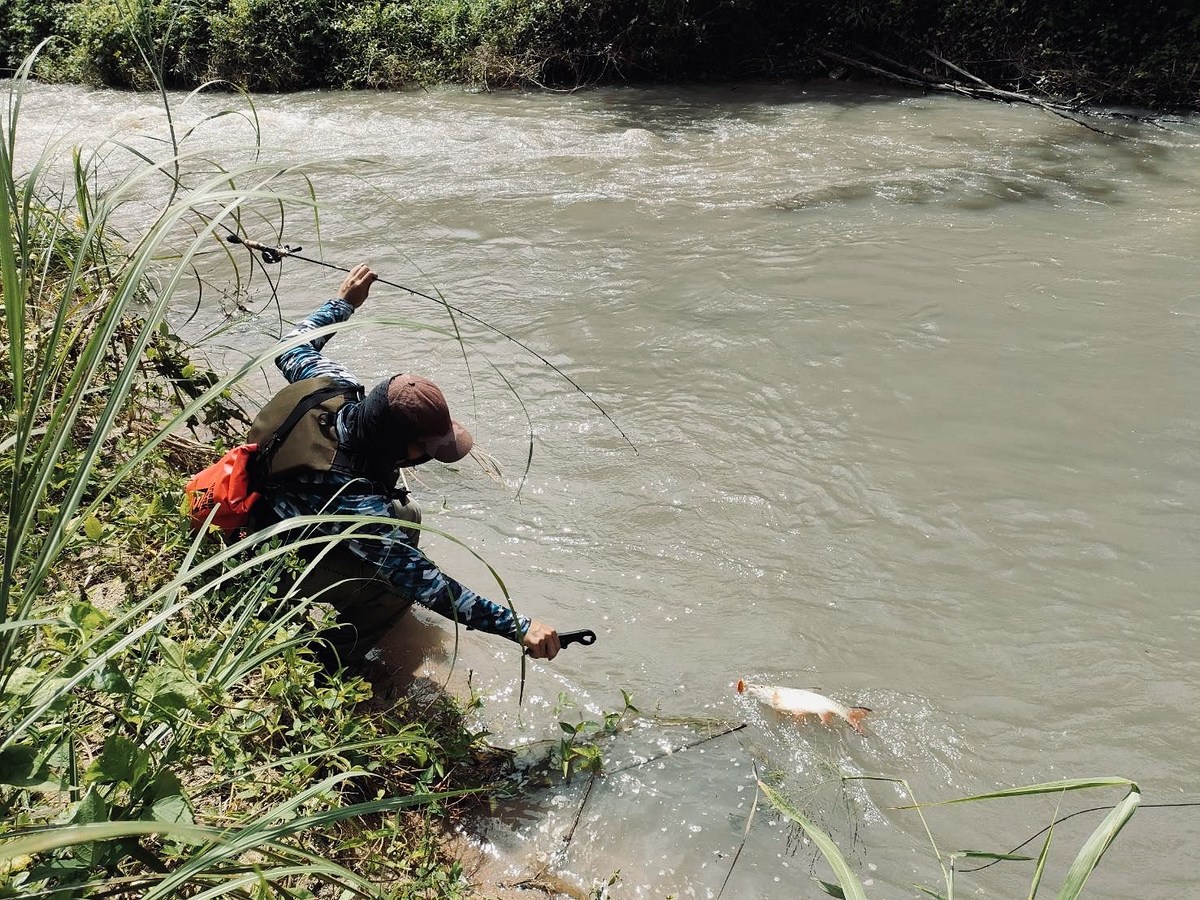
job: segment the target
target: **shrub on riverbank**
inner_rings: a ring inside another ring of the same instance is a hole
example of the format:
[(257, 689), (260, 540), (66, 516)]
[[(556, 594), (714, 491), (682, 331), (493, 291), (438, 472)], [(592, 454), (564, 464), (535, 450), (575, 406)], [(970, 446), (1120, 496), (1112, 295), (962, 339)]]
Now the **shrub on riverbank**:
[[(219, 443), (241, 431), (228, 390), (261, 359), (225, 377), (200, 370), (166, 324), (174, 294), (193, 282), (196, 256), (214, 244), (210, 218), (273, 200), (269, 165), (211, 171), (173, 145), (157, 160), (135, 155), (131, 174), (112, 179), (121, 148), (111, 145), (77, 152), (66, 160), (42, 156), (24, 177), (13, 170), (22, 86), (18, 80), (0, 111), (0, 280), (0, 533), (0, 896), (126, 896), (171, 898), (210, 889), (206, 896), (311, 895), (329, 885), (352, 889), (355, 896), (460, 896), (459, 864), (442, 854), (427, 817), (442, 814), (495, 772), (494, 758), (449, 700), (372, 704), (370, 687), (358, 677), (322, 678), (307, 645), (321, 611), (278, 587), (281, 571), (301, 564), (269, 534), (231, 544), (191, 536), (180, 506), (182, 475), (211, 460), (209, 448), (178, 435), (206, 415)], [(138, 236), (119, 240), (111, 217), (131, 201), (145, 211), (157, 199), (161, 207)], [(158, 198), (151, 184), (171, 171)]]
[(218, 77), (253, 90), (292, 90), (304, 88), (400, 88), (442, 81), (494, 86), (568, 86), (617, 82), (843, 75), (873, 66), (898, 77), (911, 72), (955, 81), (968, 78), (936, 56), (998, 86), (1046, 93), (1095, 104), (1129, 103), (1152, 108), (1200, 108), (1200, 11), (1184, 4), (1124, 5), (1091, 0), (1042, 4), (994, 0), (941, 0), (778, 4), (754, 0), (584, 0), (88, 0), (9, 0), (10, 18), (0, 26), (0, 62), (12, 68), (41, 39), (54, 36), (40, 71), (44, 77), (120, 86), (141, 86), (140, 44), (170, 84), (181, 87)]

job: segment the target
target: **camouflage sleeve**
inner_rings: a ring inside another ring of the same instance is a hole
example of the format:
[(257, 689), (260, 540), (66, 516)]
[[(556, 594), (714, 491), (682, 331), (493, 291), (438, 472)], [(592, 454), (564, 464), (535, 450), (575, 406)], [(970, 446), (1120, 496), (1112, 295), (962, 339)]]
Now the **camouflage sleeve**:
[[(401, 537), (402, 533), (398, 528), (389, 532), (378, 532), (385, 540), (351, 539), (346, 542), (350, 551), (360, 558), (378, 567), (380, 576), (384, 578), (402, 595), (447, 618), (471, 628), (502, 636), (517, 642), (531, 622), (528, 617), (514, 615), (511, 610), (478, 594), (446, 575), (424, 554)], [(363, 509), (361, 502), (355, 512), (368, 515), (388, 515), (390, 504), (385, 507), (383, 498), (374, 498), (380, 500), (380, 510)]]
[[(290, 383), (319, 376), (330, 376), (340, 380), (356, 384), (360, 383), (356, 376), (343, 366), (322, 356), (321, 351), (332, 335), (326, 334), (294, 347), (280, 354), (275, 360), (277, 366)], [(283, 338), (286, 340), (325, 326), (347, 321), (355, 311), (353, 306), (344, 300), (335, 298), (328, 301), (317, 310), (302, 321)]]

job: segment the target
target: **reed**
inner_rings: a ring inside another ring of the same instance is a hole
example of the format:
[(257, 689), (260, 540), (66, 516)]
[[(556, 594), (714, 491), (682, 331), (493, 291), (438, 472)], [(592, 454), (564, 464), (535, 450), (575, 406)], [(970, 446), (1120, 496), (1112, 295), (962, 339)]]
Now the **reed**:
[[(421, 889), (429, 896), (451, 896), (460, 889), (455, 861), (438, 856), (425, 828), (409, 829), (400, 817), (412, 810), (440, 810), (479, 789), (457, 773), (485, 752), (452, 703), (442, 701), (418, 722), (407, 720), (404, 702), (386, 711), (369, 707), (370, 686), (353, 677), (318, 680), (307, 637), (323, 615), (315, 597), (280, 596), (280, 574), (301, 568), (296, 549), (330, 547), (296, 520), (226, 546), (190, 532), (178, 509), (195, 446), (177, 436), (207, 414), (219, 444), (237, 381), (267, 361), (256, 357), (225, 375), (200, 370), (170, 331), (168, 314), (222, 224), (277, 206), (314, 211), (311, 193), (285, 191), (289, 170), (253, 159), (237, 169), (219, 166), (183, 145), (163, 95), (171, 136), (157, 159), (118, 143), (62, 156), (50, 148), (20, 172), (16, 167), (21, 110), (34, 57), (28, 58), (12, 80), (0, 118), (0, 271), (4, 313), (0, 328), (0, 518), (4, 530), (0, 592), (0, 891), (25, 896), (297, 896), (329, 885), (356, 897)], [(127, 202), (161, 198), (138, 235), (121, 237), (115, 223)], [(111, 176), (113, 153), (129, 157), (127, 174)]]
[[(913, 810), (918, 815), (944, 882), (941, 890), (918, 886), (920, 893), (938, 900), (954, 900), (963, 893), (956, 884), (958, 860), (986, 860), (990, 862), (1034, 862), (1034, 868), (1027, 897), (1035, 900), (1045, 878), (1047, 860), (1054, 833), (1054, 822), (1047, 830), (1037, 859), (1013, 852), (960, 849), (948, 852), (939, 847), (925, 819), (923, 810), (933, 807), (1042, 796), (1058, 798), (1069, 791), (1123, 789), (1127, 792), (1110, 810), (1104, 819), (1081, 844), (1055, 895), (1056, 900), (1075, 900), (1082, 895), (1087, 881), (1116, 837), (1135, 812), (1141, 801), (1140, 788), (1133, 782), (1118, 776), (1061, 780), (1023, 786), (941, 801), (896, 807), (901, 810)], [(801, 828), (827, 862), (837, 882), (814, 881), (829, 896), (868, 900), (864, 886), (831, 837), (807, 817), (776, 789), (759, 779), (758, 788), (774, 808)], [(911, 797), (913, 792), (905, 780), (891, 777), (844, 775), (842, 781), (880, 781), (895, 784)]]

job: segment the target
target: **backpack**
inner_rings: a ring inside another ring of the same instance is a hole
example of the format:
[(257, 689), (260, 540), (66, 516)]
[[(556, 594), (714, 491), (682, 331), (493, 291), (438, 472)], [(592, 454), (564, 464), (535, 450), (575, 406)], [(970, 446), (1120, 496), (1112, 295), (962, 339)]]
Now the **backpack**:
[[(251, 430), (251, 436), (261, 438), (232, 448), (215, 463), (192, 477), (185, 486), (189, 519), (193, 530), (201, 529), (212, 515), (211, 523), (229, 535), (247, 526), (252, 508), (261, 497), (261, 492), (272, 472), (274, 457), (293, 430), (307, 414), (333, 398), (357, 399), (361, 393), (360, 387), (334, 382), (330, 378), (311, 379), (316, 385), (298, 382), (280, 392), (285, 402), (289, 402), (299, 386), (303, 394), (280, 425), (267, 433), (270, 437), (262, 442), (262, 413)], [(321, 419), (330, 414), (330, 410), (322, 410)]]

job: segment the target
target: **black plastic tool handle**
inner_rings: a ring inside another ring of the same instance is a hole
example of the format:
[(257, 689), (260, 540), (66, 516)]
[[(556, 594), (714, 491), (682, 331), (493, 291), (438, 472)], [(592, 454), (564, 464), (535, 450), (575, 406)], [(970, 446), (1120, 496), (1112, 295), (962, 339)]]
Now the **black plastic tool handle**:
[(589, 629), (584, 629), (573, 631), (559, 633), (560, 648), (565, 648), (573, 643), (578, 643), (589, 646), (595, 643), (597, 639), (595, 632)]

